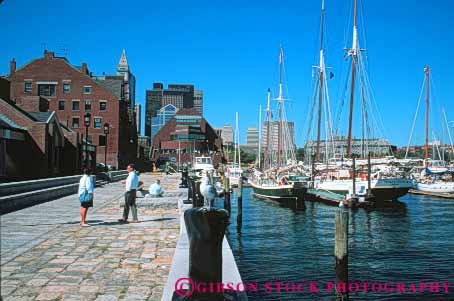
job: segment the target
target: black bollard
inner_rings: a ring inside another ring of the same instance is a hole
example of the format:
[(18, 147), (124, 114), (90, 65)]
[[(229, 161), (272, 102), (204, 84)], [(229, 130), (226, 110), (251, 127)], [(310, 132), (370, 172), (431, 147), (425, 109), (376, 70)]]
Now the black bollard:
[(348, 212), (343, 210), (337, 210), (335, 218), (335, 262), (336, 284), (336, 296), (337, 300), (348, 300)]
[(188, 189), (188, 195), (187, 200), (183, 200), (183, 203), (188, 204), (189, 204), (193, 203), (192, 196), (192, 187), (191, 182), (192, 182), (191, 178), (187, 178), (186, 183), (186, 185)]
[(199, 180), (195, 182), (195, 205), (193, 206), (194, 208), (203, 207), (204, 205), (204, 199), (203, 195), (202, 195), (200, 190), (201, 182), (200, 180)]
[(183, 167), (182, 173), (181, 182), (179, 186), (181, 188), (187, 188), (188, 186), (188, 171), (186, 167), (184, 169)]
[[(189, 241), (189, 276), (193, 281), (195, 287), (200, 283), (208, 288), (210, 283), (216, 284), (222, 282), (222, 245), (226, 228), (228, 223), (228, 213), (225, 209), (205, 208), (192, 208), (184, 212), (184, 218), (187, 230)], [(199, 298), (209, 300), (224, 300), (223, 292), (211, 292), (207, 289), (207, 293), (202, 293), (195, 290), (192, 296), (195, 299)]]

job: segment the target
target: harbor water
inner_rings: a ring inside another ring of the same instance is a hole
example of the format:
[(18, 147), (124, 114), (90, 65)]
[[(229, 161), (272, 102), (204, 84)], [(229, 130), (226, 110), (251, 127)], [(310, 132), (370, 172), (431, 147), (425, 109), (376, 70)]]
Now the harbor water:
[[(349, 281), (360, 285), (359, 290), (353, 285), (350, 300), (405, 300), (416, 298), (454, 299), (454, 200), (438, 199), (425, 196), (407, 195), (399, 199), (407, 205), (405, 210), (390, 209), (367, 212), (362, 209), (349, 212)], [(306, 210), (297, 211), (279, 206), (276, 202), (256, 199), (251, 188), (243, 188), (243, 221), (240, 229), (236, 222), (236, 193), (232, 194), (232, 205), (231, 222), (226, 233), (244, 283), (253, 283), (248, 289), (249, 300), (308, 300), (321, 299), (328, 300), (334, 297), (334, 290), (329, 286), (335, 282), (334, 232), (336, 211), (342, 209), (327, 206), (323, 204), (306, 202)], [(441, 283), (446, 283), (450, 288), (447, 294)], [(397, 293), (397, 283), (405, 286), (405, 291), (401, 287)], [(216, 206), (223, 207), (220, 199)], [(438, 281), (439, 286), (437, 294), (435, 286)], [(298, 290), (291, 284), (300, 285)], [(430, 282), (432, 286), (433, 292), (429, 291)]]

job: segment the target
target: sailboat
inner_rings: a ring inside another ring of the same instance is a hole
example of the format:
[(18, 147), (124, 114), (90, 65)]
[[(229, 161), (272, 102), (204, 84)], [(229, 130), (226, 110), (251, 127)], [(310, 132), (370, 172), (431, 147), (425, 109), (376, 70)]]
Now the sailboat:
[[(374, 171), (369, 182), (365, 174), (357, 173), (352, 172), (349, 163), (353, 155), (352, 144), (353, 115), (356, 80), (359, 84), (359, 92), (361, 96), (362, 110), (362, 120), (363, 148), (362, 155), (367, 156), (369, 152), (367, 143), (368, 139), (371, 135), (370, 131), (368, 107), (372, 110), (372, 105), (370, 99), (370, 92), (366, 86), (369, 82), (365, 69), (365, 64), (364, 59), (361, 53), (364, 50), (359, 47), (359, 42), (357, 24), (357, 0), (354, 0), (353, 25), (353, 34), (352, 47), (347, 50), (347, 54), (351, 59), (351, 78), (348, 131), (346, 154), (347, 159), (342, 158), (342, 162), (339, 164), (338, 160), (328, 160), (331, 158), (325, 158), (327, 163), (319, 165), (319, 176), (313, 178), (313, 182), (314, 189), (331, 192), (338, 194), (345, 195), (352, 193), (353, 191), (364, 194), (368, 192), (374, 195), (376, 202), (387, 200), (394, 200), (406, 194), (412, 186), (412, 181), (396, 174), (396, 170), (387, 167), (386, 165), (380, 164), (371, 167)], [(323, 94), (323, 87), (325, 87), (325, 94), (328, 94), (326, 83), (326, 75), (323, 53), (323, 33), (324, 11), (324, 1), (322, 0), (320, 55), (319, 78), (319, 92), (317, 141), (314, 159), (319, 160), (320, 144), (320, 132), (321, 114)], [(329, 136), (327, 137), (332, 145), (333, 151), (330, 153), (336, 158), (335, 150), (336, 148), (332, 133), (332, 128), (327, 127)], [(357, 180), (355, 176), (355, 187), (353, 187), (353, 174), (359, 175)], [(330, 154), (327, 149), (325, 157)], [(372, 161), (381, 161), (374, 158)], [(326, 106), (329, 108), (329, 102)]]
[(264, 126), (265, 130), (264, 151), (264, 155), (263, 170), (256, 170), (253, 176), (249, 178), (249, 183), (253, 189), (255, 196), (280, 202), (285, 202), (295, 200), (302, 200), (307, 189), (304, 180), (299, 176), (295, 153), (295, 146), (291, 136), (285, 113), (283, 91), (283, 50), (281, 46), (279, 57), (280, 76), (279, 87), (279, 95), (276, 100), (278, 104), (278, 118), (277, 125), (278, 129), (277, 142), (277, 148), (276, 148), (272, 134), (274, 126), (271, 110), (271, 92), (268, 88), (267, 99), (267, 103), (266, 118)]
[(240, 141), (238, 121), (238, 112), (236, 112), (236, 121), (234, 137), (234, 148), (235, 146), (234, 155), (234, 160), (232, 165), (227, 166), (226, 172), (226, 176), (229, 177), (230, 187), (234, 187), (239, 185), (239, 181), (242, 181), (242, 177), (243, 171), (241, 167), (241, 162)]
[[(429, 89), (430, 79), (430, 67), (426, 66), (424, 69), (426, 92), (426, 125), (425, 130), (426, 134), (425, 141), (425, 151), (424, 168), (421, 170), (416, 167), (413, 171), (418, 170), (418, 173), (414, 176), (416, 181), (415, 188), (417, 191), (436, 194), (454, 194), (454, 173), (449, 172), (445, 162), (442, 160), (431, 160), (429, 157), (429, 97), (430, 93)], [(406, 153), (407, 155), (409, 146), (408, 145)], [(410, 133), (410, 140), (413, 133)], [(434, 143), (434, 149), (437, 144)], [(412, 128), (414, 129), (414, 123)], [(416, 122), (416, 115), (415, 120)]]

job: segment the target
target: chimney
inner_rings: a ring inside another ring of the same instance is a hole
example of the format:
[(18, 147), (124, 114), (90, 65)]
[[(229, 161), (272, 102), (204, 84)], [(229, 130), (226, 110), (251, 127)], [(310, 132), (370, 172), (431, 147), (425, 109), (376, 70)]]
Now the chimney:
[(16, 70), (16, 62), (14, 58), (12, 58), (12, 60), (10, 62), (10, 75), (14, 74)]
[(44, 50), (44, 57), (49, 60), (54, 58), (54, 52), (49, 52), (51, 51)]
[(82, 63), (81, 71), (85, 76), (88, 72), (87, 67), (87, 64), (86, 63)]

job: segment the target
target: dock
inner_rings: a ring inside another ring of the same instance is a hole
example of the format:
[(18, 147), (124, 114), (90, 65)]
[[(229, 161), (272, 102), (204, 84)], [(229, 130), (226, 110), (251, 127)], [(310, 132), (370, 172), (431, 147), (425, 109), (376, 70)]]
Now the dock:
[(416, 189), (412, 189), (408, 191), (410, 192), (408, 193), (419, 195), (423, 195), (428, 196), (441, 198), (448, 199), (454, 199), (454, 193), (443, 193), (427, 192), (415, 190)]

